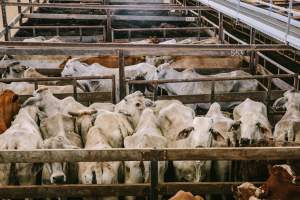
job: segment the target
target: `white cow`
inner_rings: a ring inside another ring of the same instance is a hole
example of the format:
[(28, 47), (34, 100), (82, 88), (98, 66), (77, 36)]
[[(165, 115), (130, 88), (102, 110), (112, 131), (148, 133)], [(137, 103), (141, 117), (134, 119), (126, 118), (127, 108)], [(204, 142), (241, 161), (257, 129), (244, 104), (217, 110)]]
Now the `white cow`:
[[(116, 68), (108, 68), (97, 63), (90, 65), (84, 64), (86, 63), (81, 63), (79, 58), (75, 58), (69, 60), (66, 64), (61, 74), (63, 77), (72, 76), (95, 76), (100, 75), (98, 76), (109, 75), (115, 75), (116, 81), (116, 94), (119, 94), (119, 70)], [(155, 66), (145, 63), (140, 63), (135, 65), (125, 67), (125, 77), (130, 79), (134, 79), (139, 76), (143, 76), (147, 80), (151, 79), (154, 75), (156, 68)], [(111, 80), (81, 80), (77, 82), (89, 91), (111, 91), (112, 85)], [(118, 95), (117, 98), (118, 100)]]
[[(163, 136), (161, 131), (156, 117), (154, 113), (150, 108), (146, 108), (142, 113), (141, 118), (137, 126), (135, 133), (131, 136), (125, 137), (124, 144), (125, 148), (167, 148), (167, 139)], [(125, 161), (125, 183), (129, 184), (142, 183), (150, 183), (150, 161)], [(164, 180), (164, 175), (167, 169), (167, 161), (160, 161), (158, 168), (158, 180), (161, 184)]]
[(300, 127), (300, 93), (296, 92), (288, 91), (286, 92), (285, 92), (283, 97), (278, 99), (274, 104), (273, 106), (275, 109), (284, 108), (286, 109), (286, 112), (281, 119), (275, 126), (274, 133), (274, 137), (276, 140), (283, 141), (288, 140), (286, 141), (299, 142), (300, 140), (300, 131), (299, 133)]
[[(74, 131), (76, 131), (75, 123), (75, 119), (69, 116), (59, 113), (43, 119), (42, 118), (40, 126), (44, 139), (45, 139), (43, 147), (49, 149), (78, 149), (83, 147), (80, 135)], [(77, 183), (78, 165), (77, 163), (69, 163), (67, 168), (67, 162), (59, 163), (55, 162), (53, 163), (47, 163), (44, 165), (42, 177), (43, 179), (43, 183), (52, 183), (59, 184), (68, 182), (69, 183)]]
[[(0, 135), (0, 148), (8, 150), (33, 150), (41, 148), (42, 138), (39, 127), (37, 123), (39, 118), (38, 119), (38, 115), (39, 109), (35, 106), (27, 106), (20, 109), (19, 113), (16, 115), (15, 119), (12, 123), (10, 128)], [(0, 185), (8, 185), (9, 183), (10, 172), (15, 174), (15, 176), (20, 185), (32, 185), (36, 184), (36, 176), (38, 171), (36, 171), (38, 165), (33, 163), (15, 163), (15, 172), (10, 171), (11, 169), (11, 164), (0, 164)]]
[[(32, 95), (35, 90), (35, 88), (34, 84), (26, 82), (13, 82), (9, 84), (4, 83), (0, 83), (0, 91), (9, 90), (11, 90), (15, 92), (16, 94), (21, 95)], [(44, 88), (48, 88), (52, 93), (57, 94), (66, 93), (70, 93), (72, 94), (74, 90), (72, 85), (59, 86), (47, 85), (39, 85), (38, 88), (40, 89)], [(77, 88), (77, 92), (80, 93), (81, 93), (84, 91), (79, 88)]]
[[(214, 138), (219, 137), (219, 133), (213, 130), (213, 121), (211, 118), (203, 117), (196, 117), (192, 122), (192, 128), (188, 128), (178, 133), (176, 137), (175, 141), (169, 142), (169, 148), (205, 148), (212, 147), (212, 145)], [(173, 161), (173, 165), (175, 169), (176, 179), (179, 181), (198, 182), (206, 180), (209, 180), (210, 176), (211, 165), (211, 161)]]
[[(83, 135), (83, 140), (85, 144), (85, 149), (102, 149), (119, 148), (123, 147), (124, 138), (132, 134), (133, 130), (131, 126), (125, 117), (121, 114), (103, 110), (99, 111), (93, 127), (88, 131), (87, 135)], [(87, 184), (117, 184), (122, 177), (122, 166), (121, 162), (92, 162), (88, 163), (82, 162), (79, 165), (79, 177), (80, 183)], [(110, 197), (104, 199), (119, 199), (116, 197)]]
[(115, 108), (115, 112), (121, 113), (122, 114), (127, 117), (130, 122), (133, 126), (134, 128), (137, 127), (141, 115), (143, 111), (146, 107), (150, 107), (153, 106), (153, 102), (150, 100), (145, 98), (143, 94), (140, 92), (138, 91), (136, 92), (126, 96), (123, 100), (118, 103)]
[[(227, 73), (222, 73), (214, 75), (208, 76), (199, 74), (192, 69), (188, 69), (181, 72), (177, 71), (171, 67), (169, 63), (166, 63), (159, 66), (156, 71), (155, 79), (159, 80), (178, 79), (195, 79), (199, 78), (222, 77), (232, 77), (249, 76), (249, 74), (240, 70)], [(201, 82), (192, 82), (172, 83), (168, 83), (160, 84), (159, 86), (167, 91), (169, 95), (178, 95), (201, 94), (211, 94), (211, 87), (212, 83), (209, 81)], [(256, 90), (258, 83), (256, 80), (230, 80), (226, 81), (217, 81), (215, 84), (215, 93), (241, 92), (252, 91)], [(208, 109), (208, 104), (197, 104), (204, 109)]]
[(55, 36), (47, 40), (45, 37), (41, 36), (39, 36), (35, 37), (22, 40), (24, 41), (22, 42), (41, 42), (56, 43), (62, 43), (63, 41), (61, 37), (57, 36)]
[(267, 108), (263, 103), (257, 102), (247, 98), (244, 102), (234, 108), (233, 114), (235, 122), (232, 129), (238, 133), (238, 139), (241, 145), (247, 145), (257, 141), (264, 140), (272, 138), (272, 128), (268, 119), (267, 114)]
[(164, 136), (170, 141), (174, 141), (179, 133), (184, 130), (191, 130), (193, 126), (193, 120), (195, 116), (194, 112), (191, 108), (187, 107), (180, 103), (173, 103), (168, 106), (160, 110), (160, 111), (158, 115), (158, 120), (162, 131)]
[[(50, 90), (46, 88), (42, 88), (35, 91), (32, 97), (26, 100), (23, 105), (37, 105), (40, 109), (44, 111), (46, 117), (51, 117), (57, 114), (72, 115), (76, 118), (76, 129), (78, 133), (82, 135), (86, 133), (92, 125), (94, 118), (93, 114), (97, 112), (95, 109), (86, 107), (78, 102), (72, 97), (67, 97), (61, 100), (55, 97)], [(80, 114), (72, 114), (75, 112), (80, 112)]]
[[(213, 121), (213, 125), (212, 125), (214, 132), (218, 132), (213, 139), (212, 143), (212, 147), (226, 147), (235, 146), (235, 143), (236, 139), (234, 135), (231, 131), (231, 127), (233, 126), (234, 122), (232, 119), (227, 117), (222, 113), (220, 104), (216, 103), (213, 103), (207, 113), (205, 117), (211, 118)], [(212, 161), (212, 174), (214, 174), (214, 178), (213, 181), (224, 181), (222, 182), (230, 181), (231, 175), (231, 161)], [(225, 196), (223, 196), (223, 199), (225, 199)]]

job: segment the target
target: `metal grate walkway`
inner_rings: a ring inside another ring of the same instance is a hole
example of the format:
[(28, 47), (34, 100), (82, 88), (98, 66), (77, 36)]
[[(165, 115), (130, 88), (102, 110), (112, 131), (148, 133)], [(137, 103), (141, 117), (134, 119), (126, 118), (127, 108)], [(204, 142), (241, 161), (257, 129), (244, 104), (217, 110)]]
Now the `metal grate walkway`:
[(238, 20), (278, 40), (288, 44), (296, 49), (300, 49), (300, 22), (292, 19), (288, 31), (288, 17), (284, 16), (277, 16), (277, 14), (254, 6), (249, 4), (243, 3), (239, 1), (233, 0), (198, 0), (199, 2), (212, 8), (222, 13)]

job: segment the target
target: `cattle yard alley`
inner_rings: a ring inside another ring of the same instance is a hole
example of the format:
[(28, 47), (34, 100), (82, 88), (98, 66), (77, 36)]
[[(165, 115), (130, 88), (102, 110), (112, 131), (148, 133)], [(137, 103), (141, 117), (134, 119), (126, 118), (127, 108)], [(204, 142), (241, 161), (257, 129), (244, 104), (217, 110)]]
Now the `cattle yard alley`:
[(300, 0), (114, 0), (1, 0), (0, 61), (0, 199), (55, 198), (88, 198), (108, 200), (127, 199), (160, 199), (183, 200), (191, 199), (224, 200), (250, 200), (261, 199), (300, 200), (300, 95), (299, 88), (300, 56)]

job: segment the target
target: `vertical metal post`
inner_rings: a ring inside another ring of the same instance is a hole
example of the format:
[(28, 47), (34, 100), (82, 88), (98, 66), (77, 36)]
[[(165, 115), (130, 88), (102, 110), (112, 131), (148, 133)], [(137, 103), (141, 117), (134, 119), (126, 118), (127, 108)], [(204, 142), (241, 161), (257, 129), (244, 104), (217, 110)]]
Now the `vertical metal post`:
[[(250, 53), (250, 61), (249, 65), (251, 74), (255, 74), (256, 70), (256, 64), (255, 57), (256, 59), (255, 53), (256, 52), (252, 51)], [(252, 27), (251, 26), (250, 33), (250, 42), (248, 43), (252, 44), (255, 44), (255, 40), (256, 30)]]
[(120, 95), (119, 93), (120, 100), (124, 98), (126, 95), (126, 83), (125, 78), (124, 61), (124, 54), (123, 50), (118, 50), (118, 58), (119, 74), (119, 91)]
[(79, 29), (80, 41), (81, 43), (83, 39), (82, 35), (83, 35), (81, 26)]
[[(107, 41), (106, 40), (106, 35), (107, 31), (106, 33), (106, 29), (107, 28), (103, 27), (103, 42)], [(114, 32), (112, 32), (112, 41), (114, 41)]]
[(215, 80), (212, 80), (211, 85), (211, 93), (210, 102), (211, 104), (214, 103), (215, 99)]
[(267, 84), (267, 91), (266, 95), (267, 93), (266, 97), (267, 111), (268, 117), (269, 115), (270, 111), (269, 107), (270, 108), (269, 106), (272, 89), (271, 86), (272, 88), (272, 77), (268, 77), (267, 80), (268, 81)]
[(115, 81), (115, 75), (113, 75), (112, 78), (112, 103), (115, 104), (116, 104), (116, 81), (115, 83), (116, 79)]
[(33, 37), (36, 37), (36, 30), (33, 26), (32, 32), (33, 30)]
[(299, 77), (298, 79), (299, 74), (297, 73), (296, 72), (294, 79), (294, 85), (293, 83), (295, 90), (298, 90), (299, 84)]
[(78, 99), (77, 92), (77, 80), (74, 78), (72, 82), (73, 82), (73, 96), (76, 101)]
[(128, 30), (128, 41), (131, 42), (132, 33), (131, 30)]
[(223, 15), (220, 11), (219, 14), (219, 39), (223, 45), (224, 42), (224, 30), (223, 19)]
[(107, 16), (107, 33), (106, 38), (107, 42), (111, 42), (112, 40), (112, 25), (111, 12), (110, 10), (106, 10)]
[(292, 11), (293, 0), (289, 0), (289, 4), (288, 15), (288, 19), (286, 31), (285, 38), (285, 42), (288, 43), (287, 38), (290, 31), (291, 16), (293, 14), (291, 13)]
[(36, 91), (38, 88), (38, 81), (36, 79), (34, 82), (34, 87)]
[[(17, 7), (18, 10), (18, 14), (21, 14), (22, 11), (22, 7), (20, 6)], [(19, 22), (20, 27), (22, 24), (22, 17), (21, 15)], [(17, 0), (18, 3), (22, 2), (20, 1), (22, 0)]]
[(5, 41), (8, 41), (9, 39), (9, 31), (10, 31), (8, 26), (7, 19), (6, 7), (6, 3), (5, 0), (1, 0), (1, 4), (2, 16), (3, 27), (5, 27), (5, 33), (4, 37)]
[[(34, 12), (33, 11), (33, 7), (31, 5), (30, 7), (30, 13)], [(32, 0), (28, 0), (29, 4), (33, 3), (32, 2)]]
[(158, 185), (158, 161), (154, 160), (152, 160), (151, 163), (151, 187), (150, 196), (150, 200), (158, 200), (158, 189), (157, 191)]

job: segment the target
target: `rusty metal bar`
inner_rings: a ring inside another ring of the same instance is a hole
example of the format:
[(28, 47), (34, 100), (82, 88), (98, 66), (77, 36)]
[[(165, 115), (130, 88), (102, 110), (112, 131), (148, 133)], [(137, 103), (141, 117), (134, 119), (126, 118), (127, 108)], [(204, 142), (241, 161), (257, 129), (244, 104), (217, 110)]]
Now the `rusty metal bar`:
[(72, 82), (73, 88), (73, 96), (76, 101), (78, 99), (77, 94), (77, 80), (75, 79), (74, 78)]

